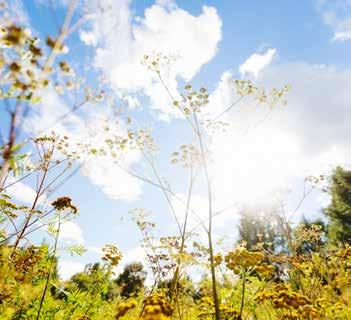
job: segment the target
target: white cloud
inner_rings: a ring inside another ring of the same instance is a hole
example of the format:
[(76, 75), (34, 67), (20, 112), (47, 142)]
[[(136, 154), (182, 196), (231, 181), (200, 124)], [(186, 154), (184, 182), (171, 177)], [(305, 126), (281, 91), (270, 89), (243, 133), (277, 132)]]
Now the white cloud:
[(84, 244), (84, 241), (83, 232), (81, 228), (76, 222), (70, 221), (66, 221), (61, 225), (60, 232), (59, 236), (61, 240), (70, 240), (79, 244)]
[[(285, 186), (291, 176), (295, 176), (299, 171), (300, 149), (298, 145), (291, 134), (278, 128), (262, 128), (258, 130), (254, 130), (246, 135), (241, 134), (239, 130), (234, 128), (226, 133), (216, 137), (211, 149), (213, 153), (213, 162), (210, 167), (213, 178), (213, 186), (216, 200), (225, 207), (230, 206), (233, 202), (244, 203), (249, 203), (253, 200), (258, 203), (262, 204), (267, 203), (267, 196), (279, 191), (278, 188)], [(272, 203), (272, 197), (268, 201)]]
[(257, 78), (260, 72), (271, 63), (275, 55), (277, 50), (273, 48), (274, 49), (268, 49), (265, 53), (259, 54), (261, 53), (255, 53), (250, 56), (239, 68), (239, 70), (242, 76), (249, 75), (251, 75)]
[[(85, 126), (85, 121), (73, 113), (69, 114), (70, 108), (65, 102), (63, 98), (58, 95), (54, 89), (50, 87), (50, 88), (44, 90), (39, 94), (45, 103), (39, 103), (32, 106), (34, 111), (30, 118), (25, 123), (25, 128), (30, 135), (50, 132), (53, 130), (59, 134), (63, 135), (78, 136), (82, 134), (82, 130)], [(68, 115), (63, 121), (56, 121), (66, 114)]]
[(101, 247), (93, 246), (86, 246), (86, 249), (94, 253), (99, 256), (102, 256), (103, 254), (102, 248)]
[(63, 260), (59, 259), (58, 266), (58, 272), (61, 277), (63, 280), (67, 280), (73, 275), (84, 270), (85, 265), (82, 263), (76, 261), (68, 260)]
[[(202, 222), (206, 222), (208, 218), (208, 198), (200, 194), (192, 193), (190, 200), (187, 225), (188, 223), (188, 230), (198, 225)], [(185, 218), (187, 199), (188, 195), (181, 193), (176, 194), (176, 196), (178, 198), (172, 197), (172, 204), (176, 214), (178, 220), (183, 226)]]
[(80, 39), (87, 45), (94, 46), (94, 48), (97, 44), (97, 40), (95, 35), (91, 32), (87, 32), (83, 30), (80, 30), (79, 33)]
[(13, 0), (5, 2), (5, 9), (2, 9), (2, 13), (0, 19), (1, 23), (11, 23), (15, 22), (15, 23), (27, 26), (27, 27), (30, 26), (30, 20), (28, 15), (21, 0)]
[[(87, 44), (98, 44), (96, 52), (95, 65), (106, 73), (116, 91), (132, 93), (141, 92), (151, 99), (152, 107), (167, 114), (177, 114), (170, 106), (170, 100), (166, 93), (160, 94), (164, 89), (160, 90), (160, 86), (154, 74), (147, 70), (141, 63), (143, 56), (155, 52), (178, 57), (173, 66), (165, 76), (167, 84), (172, 92), (176, 91), (177, 83), (176, 79), (181, 78), (187, 81), (196, 75), (203, 65), (212, 59), (217, 51), (217, 46), (221, 38), (221, 21), (213, 7), (204, 6), (200, 15), (194, 16), (169, 1), (160, 1), (145, 10), (144, 17), (133, 17), (129, 8), (130, 1), (104, 1), (105, 10), (91, 17), (91, 28), (83, 32), (81, 39)], [(91, 6), (97, 5), (95, 1), (91, 1)]]
[[(267, 107), (248, 102), (237, 105), (221, 119), (231, 124), (226, 133), (218, 133), (212, 139), (210, 148), (211, 156), (210, 171), (213, 179), (214, 203), (220, 203), (222, 207), (233, 204), (249, 204), (253, 202), (268, 205), (285, 195), (289, 188), (295, 184), (297, 179), (301, 179), (308, 175), (328, 172), (333, 166), (350, 163), (351, 150), (348, 139), (351, 133), (349, 124), (351, 120), (350, 104), (351, 94), (347, 84), (351, 82), (351, 70), (341, 70), (327, 66), (315, 66), (302, 63), (291, 63), (270, 66), (260, 75), (259, 84), (269, 89), (274, 86), (278, 88), (288, 83), (292, 88), (288, 96), (288, 105), (284, 107), (280, 106), (271, 112)], [(211, 95), (209, 108), (213, 109), (208, 115), (220, 114), (236, 99), (231, 74), (226, 72), (222, 76), (217, 88)]]
[[(178, 112), (175, 108), (171, 108), (170, 98), (151, 72), (141, 65), (141, 60), (145, 53), (151, 53), (156, 50), (164, 54), (175, 55), (179, 57), (165, 79), (171, 91), (175, 93), (177, 86), (177, 77), (188, 81), (198, 72), (203, 65), (213, 58), (217, 50), (217, 46), (221, 38), (221, 21), (215, 9), (211, 7), (203, 6), (201, 15), (195, 16), (177, 7), (173, 1), (160, 1), (145, 10), (145, 18), (133, 17), (130, 8), (131, 0), (105, 1), (88, 0), (83, 3), (87, 12), (94, 12), (89, 15), (90, 27), (80, 31), (81, 40), (87, 44), (95, 47), (94, 65), (106, 74), (120, 99), (132, 109), (141, 105), (137, 96), (143, 94), (150, 98), (152, 107), (161, 111), (160, 118), (167, 119), (171, 116), (177, 116)], [(58, 134), (71, 136), (75, 141), (84, 141), (89, 140), (98, 147), (101, 142), (102, 133), (90, 132), (101, 128), (101, 119), (106, 114), (96, 111), (82, 112), (80, 116), (71, 115), (53, 127), (52, 126), (59, 117), (70, 110), (62, 99), (52, 90), (46, 90), (43, 94), (44, 108), (40, 105), (36, 107), (37, 113), (27, 127), (28, 131), (40, 131), (44, 129), (54, 129)], [(114, 164), (112, 157), (84, 158), (82, 172), (107, 195), (113, 199), (136, 200), (142, 192), (142, 182), (133, 177)], [(134, 164), (138, 163), (140, 155), (136, 152), (132, 152), (122, 160), (124, 169), (128, 169)]]
[(146, 254), (145, 249), (140, 246), (138, 246), (129, 250), (125, 253), (123, 255), (122, 261), (122, 265), (125, 265), (134, 262), (141, 262), (145, 265), (147, 260), (146, 258)]
[[(65, 119), (58, 122), (62, 115), (68, 114), (70, 110), (67, 105), (57, 93), (50, 89), (44, 91), (42, 95), (45, 102), (45, 108), (41, 103), (33, 107), (36, 111), (27, 123), (25, 128), (29, 132), (50, 132), (53, 130), (61, 136), (65, 135), (69, 136), (72, 145), (79, 143), (89, 144), (96, 148), (105, 147), (104, 142), (108, 135), (104, 129), (107, 123), (110, 127), (109, 134), (114, 135), (122, 134), (125, 130), (122, 125), (112, 125), (116, 119), (107, 108), (101, 109), (90, 109), (78, 115), (71, 113)], [(115, 164), (115, 160), (111, 155), (99, 156), (88, 156), (81, 155), (82, 168), (81, 172), (89, 178), (91, 182), (99, 187), (108, 196), (114, 199), (120, 199), (130, 201), (138, 198), (142, 191), (142, 182), (127, 173)], [(138, 162), (140, 156), (137, 151), (130, 151), (124, 157), (120, 159), (120, 165), (127, 170), (134, 164)]]
[[(262, 78), (261, 84), (268, 86), (278, 86), (288, 82), (292, 87), (291, 91), (288, 95), (288, 106), (281, 111), (277, 113), (273, 123), (278, 126), (291, 133), (297, 138), (302, 150), (303, 154), (310, 158), (320, 157), (331, 152), (339, 152), (343, 155), (348, 155), (350, 149), (348, 141), (348, 137), (350, 133), (350, 128), (348, 124), (351, 120), (351, 115), (349, 102), (351, 98), (350, 91), (347, 84), (351, 79), (351, 69), (341, 69), (331, 66), (326, 66), (312, 65), (301, 63), (291, 63), (272, 67), (266, 70)], [(337, 156), (336, 161), (341, 161), (342, 156)]]
[[(92, 182), (96, 185), (108, 196), (113, 199), (121, 199), (129, 201), (137, 199), (142, 194), (142, 185), (141, 181), (133, 177), (128, 173), (120, 169), (117, 165), (113, 163), (111, 157), (104, 157), (92, 158), (85, 162), (82, 171), (82, 173), (88, 176)], [(128, 168), (129, 161), (123, 161), (127, 164), (123, 166)]]
[(343, 41), (350, 40), (351, 38), (351, 18), (338, 22), (333, 39), (334, 40), (338, 41)]
[[(206, 111), (209, 118), (214, 118), (220, 114), (230, 106), (237, 98), (236, 94), (233, 89), (233, 76), (231, 72), (225, 71), (221, 76), (220, 80), (217, 85), (216, 89), (212, 92), (210, 96), (209, 105)], [(225, 119), (228, 116), (232, 116), (232, 114), (236, 112), (237, 108), (238, 107), (234, 106), (229, 113), (224, 114)]]
[[(18, 179), (9, 176), (6, 182), (6, 185), (14, 184), (6, 188), (6, 193), (10, 196), (23, 203), (27, 205), (31, 205), (33, 203), (36, 196), (36, 191), (31, 187), (22, 181), (16, 182)], [(39, 199), (38, 203), (42, 203), (46, 199), (44, 195), (42, 195)]]
[[(82, 170), (83, 174), (87, 175), (94, 184), (101, 188), (102, 191), (112, 199), (121, 199), (129, 201), (137, 199), (142, 194), (142, 182), (122, 169), (129, 170), (130, 167), (139, 162), (141, 156), (139, 151), (135, 150), (126, 150), (126, 152), (120, 156), (117, 165), (114, 158), (108, 154), (103, 156), (89, 156), (85, 158)], [(80, 140), (85, 142), (89, 141), (92, 146), (97, 149), (101, 147), (106, 147), (103, 142), (110, 137), (119, 136), (125, 133), (125, 129), (122, 124), (115, 123), (108, 111), (101, 111), (97, 114), (92, 114), (88, 119), (88, 127), (85, 131), (87, 135)], [(109, 126), (109, 132), (104, 131), (105, 124)]]
[(322, 17), (325, 24), (332, 28), (333, 32), (332, 41), (339, 41), (343, 42), (351, 39), (351, 16), (350, 12), (351, 6), (351, 1), (347, 0), (342, 0), (334, 1), (328, 0), (318, 1), (318, 10), (322, 13)]
[(128, 106), (129, 109), (134, 109), (140, 106), (140, 102), (137, 98), (137, 97), (129, 95), (123, 95), (119, 98)]

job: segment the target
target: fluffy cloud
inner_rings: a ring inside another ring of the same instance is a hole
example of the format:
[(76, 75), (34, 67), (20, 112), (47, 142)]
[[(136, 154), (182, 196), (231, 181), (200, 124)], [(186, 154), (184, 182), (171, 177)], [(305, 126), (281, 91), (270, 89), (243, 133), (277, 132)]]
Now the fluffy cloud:
[(334, 34), (332, 40), (335, 41), (343, 41), (350, 40), (351, 38), (351, 17), (349, 18), (341, 19), (341, 20), (332, 12), (326, 12), (323, 14), (323, 18), (326, 24), (332, 27), (333, 29)]
[[(36, 194), (35, 190), (28, 185), (20, 181), (16, 183), (16, 179), (11, 177), (8, 177), (6, 185), (10, 185), (10, 186), (6, 188), (6, 193), (13, 198), (27, 205), (28, 205), (32, 204), (36, 196)], [(42, 197), (38, 199), (40, 200), (41, 203), (44, 199), (43, 197)], [(14, 183), (16, 184), (11, 185), (9, 184)]]
[(68, 260), (63, 260), (59, 259), (58, 266), (58, 272), (60, 276), (63, 280), (67, 280), (73, 275), (84, 270), (85, 265), (82, 263), (76, 261)]
[[(106, 73), (115, 89), (120, 92), (142, 92), (150, 98), (152, 107), (164, 113), (176, 115), (172, 108), (169, 108), (170, 101), (166, 93), (160, 94), (164, 89), (160, 90), (160, 85), (154, 75), (140, 64), (144, 55), (159, 52), (165, 55), (176, 56), (176, 60), (165, 76), (167, 84), (173, 92), (176, 92), (177, 77), (188, 81), (198, 72), (203, 65), (212, 59), (217, 50), (217, 46), (221, 38), (221, 21), (213, 7), (204, 6), (200, 15), (194, 16), (169, 1), (160, 1), (145, 10), (144, 17), (132, 17), (129, 7), (130, 1), (109, 1), (104, 2), (104, 10), (91, 17), (91, 28), (81, 32), (81, 39), (87, 44), (96, 46), (95, 65)], [(90, 5), (95, 6), (95, 2), (91, 0)]]
[(12, 23), (15, 22), (22, 25), (29, 26), (30, 24), (30, 20), (28, 15), (21, 0), (13, 0), (3, 3), (5, 7), (2, 11), (2, 16), (1, 14), (0, 20), (3, 24), (3, 22), (8, 22)]
[[(18, 181), (20, 177), (14, 177), (9, 175), (6, 180), (5, 186), (6, 190), (5, 190), (8, 195), (13, 198), (14, 198), (24, 204), (30, 206), (32, 205), (36, 197), (36, 190), (31, 187), (28, 183), (24, 182), (26, 180), (20, 181)], [(38, 204), (42, 204), (46, 202), (47, 200), (45, 193), (38, 198), (37, 202)]]
[(140, 246), (137, 246), (127, 251), (123, 256), (122, 261), (122, 265), (124, 265), (135, 262), (142, 262), (145, 266), (147, 259), (145, 249)]
[(69, 240), (75, 242), (79, 244), (84, 244), (84, 241), (83, 232), (81, 228), (76, 222), (71, 221), (67, 221), (62, 224), (60, 231), (60, 239), (63, 240)]
[(276, 49), (268, 49), (265, 53), (259, 54), (261, 53), (255, 53), (250, 56), (239, 68), (239, 70), (242, 76), (249, 75), (251, 75), (257, 78), (259, 73), (272, 62), (273, 59), (276, 54)]
[[(173, 1), (160, 1), (145, 10), (144, 17), (133, 17), (130, 8), (131, 1), (127, 0), (111, 1), (100, 1), (91, 0), (83, 2), (86, 12), (94, 12), (89, 15), (90, 27), (80, 31), (80, 37), (83, 42), (94, 47), (94, 65), (105, 73), (115, 90), (118, 97), (132, 109), (141, 105), (137, 97), (141, 94), (150, 98), (152, 107), (160, 111), (160, 118), (167, 119), (171, 116), (178, 116), (176, 108), (170, 108), (170, 99), (164, 89), (151, 72), (141, 65), (141, 61), (145, 53), (151, 53), (156, 50), (164, 54), (178, 56), (172, 68), (165, 76), (167, 84), (172, 92), (176, 92), (178, 78), (189, 80), (198, 72), (203, 65), (213, 58), (217, 50), (217, 46), (221, 38), (221, 21), (214, 8), (204, 6), (200, 15), (195, 16), (177, 7)], [(63, 99), (51, 90), (46, 90), (43, 94), (44, 107), (40, 105), (36, 107), (36, 111), (27, 127), (28, 131), (40, 132), (54, 129), (58, 134), (71, 136), (75, 141), (90, 141), (97, 149), (102, 140), (102, 133), (96, 132), (102, 125), (103, 118), (110, 117), (103, 111), (97, 111), (81, 112), (80, 115), (71, 114), (62, 121), (54, 123), (64, 114), (70, 111)], [(142, 183), (115, 165), (111, 157), (105, 156), (97, 158), (89, 158), (82, 160), (82, 173), (89, 177), (90, 181), (96, 185), (106, 194), (113, 199), (134, 200), (138, 198), (142, 191)], [(139, 161), (139, 156), (135, 151), (121, 160), (123, 168), (128, 169)]]
[[(98, 186), (106, 195), (113, 199), (121, 199), (130, 201), (137, 199), (142, 194), (142, 184), (139, 179), (134, 178), (128, 173), (112, 163), (113, 159), (109, 159), (109, 157), (99, 157), (90, 159), (83, 165), (82, 173), (88, 176), (94, 184)], [(130, 162), (124, 161), (125, 165), (122, 167), (128, 168)]]
[[(31, 117), (27, 123), (26, 128), (27, 132), (41, 133), (53, 130), (61, 136), (65, 135), (69, 136), (73, 145), (77, 143), (89, 143), (97, 149), (104, 146), (104, 142), (107, 136), (104, 130), (106, 123), (111, 126), (109, 133), (118, 135), (124, 132), (122, 125), (116, 125), (112, 126), (112, 119), (116, 119), (110, 114), (108, 109), (91, 109), (78, 115), (68, 113), (70, 110), (62, 98), (54, 91), (50, 89), (44, 91), (42, 95), (45, 102), (45, 106), (40, 104), (33, 107), (37, 110)], [(140, 156), (138, 152), (134, 151), (127, 153), (124, 157), (120, 159), (120, 166), (115, 164), (115, 159), (108, 155), (102, 156), (87, 156), (81, 159), (82, 168), (81, 172), (89, 178), (91, 182), (99, 187), (108, 196), (114, 199), (120, 199), (130, 201), (136, 199), (140, 196), (142, 189), (142, 182), (131, 176), (122, 169), (128, 170), (134, 164), (138, 162)], [(61, 121), (56, 121), (63, 116), (69, 114)]]
[[(190, 229), (199, 225), (203, 222), (206, 222), (208, 218), (208, 199), (204, 196), (200, 194), (193, 193), (190, 198), (190, 202), (189, 207), (187, 224)], [(172, 197), (172, 205), (175, 211), (178, 220), (183, 226), (185, 217), (187, 204), (187, 195), (181, 193), (177, 193), (176, 197)]]
[(351, 18), (340, 22), (337, 27), (333, 39), (336, 40), (344, 41), (349, 40), (351, 39)]
[[(293, 87), (288, 95), (288, 107), (278, 107), (272, 111), (267, 108), (250, 103), (239, 104), (229, 111), (222, 119), (230, 123), (230, 127), (226, 133), (216, 134), (211, 145), (212, 156), (211, 169), (215, 201), (225, 206), (234, 203), (259, 203), (268, 204), (273, 202), (283, 194), (298, 180), (309, 174), (325, 173), (337, 164), (344, 165), (349, 161), (351, 154), (348, 138), (351, 132), (349, 125), (351, 118), (349, 102), (351, 98), (348, 84), (351, 80), (351, 70), (342, 70), (329, 66), (317, 66), (300, 63), (290, 63), (268, 67), (259, 77), (260, 85), (268, 88), (281, 86), (287, 83)], [(212, 93), (210, 106), (213, 110), (211, 114), (219, 114), (229, 106), (236, 98), (233, 90), (231, 73), (225, 72), (216, 90)]]
[(323, 19), (326, 25), (330, 26), (332, 29), (334, 34), (332, 38), (333, 41), (346, 41), (351, 39), (351, 17), (350, 13), (351, 5), (351, 1), (347, 0), (340, 0), (336, 1), (326, 0), (319, 0), (317, 4), (319, 10), (322, 14)]
[[(277, 114), (273, 122), (275, 126), (279, 126), (290, 132), (298, 138), (303, 153), (310, 158), (325, 155), (331, 152), (335, 154), (340, 153), (345, 155), (349, 155), (350, 149), (348, 142), (348, 137), (350, 133), (350, 128), (348, 124), (351, 120), (351, 116), (349, 103), (351, 96), (347, 83), (351, 80), (351, 69), (341, 69), (331, 66), (310, 65), (302, 63), (291, 63), (278, 66), (273, 66), (266, 71), (262, 78), (262, 84), (270, 86), (277, 86), (283, 82), (291, 84), (292, 89), (288, 97), (288, 107)], [(337, 157), (338, 162), (341, 157)]]

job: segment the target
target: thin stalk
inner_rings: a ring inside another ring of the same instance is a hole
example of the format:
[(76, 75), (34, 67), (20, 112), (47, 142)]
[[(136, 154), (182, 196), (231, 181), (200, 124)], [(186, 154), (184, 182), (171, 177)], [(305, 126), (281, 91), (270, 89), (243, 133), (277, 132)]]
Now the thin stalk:
[(8, 142), (4, 147), (3, 153), (2, 155), (3, 159), (3, 163), (1, 167), (0, 174), (0, 192), (2, 192), (6, 178), (10, 169), (10, 162), (12, 155), (16, 139), (16, 132), (17, 120), (20, 108), (20, 102), (17, 102), (15, 109), (11, 114), (11, 120), (10, 125)]
[[(188, 195), (187, 200), (186, 210), (185, 214), (183, 227), (181, 237), (181, 246), (179, 252), (180, 256), (183, 253), (185, 244), (186, 236), (186, 231), (189, 212), (190, 202), (192, 192), (193, 184), (193, 171), (191, 167), (190, 170), (190, 179)], [(177, 262), (177, 266), (172, 280), (170, 294), (170, 300), (172, 301), (174, 292), (178, 281), (180, 268), (181, 261), (181, 257), (178, 257)]]
[(144, 157), (149, 164), (159, 184), (160, 185), (166, 199), (171, 210), (173, 216), (176, 222), (180, 235), (182, 231), (180, 223), (178, 219), (173, 205), (170, 198), (163, 185), (163, 183), (153, 163), (152, 162), (142, 150)]
[[(173, 103), (177, 101), (176, 100), (170, 91), (170, 90), (166, 84), (165, 83), (160, 74), (160, 72), (156, 72), (160, 82), (165, 89), (171, 99)], [(194, 125), (190, 119), (187, 115), (182, 108), (178, 108), (184, 117), (188, 122), (191, 128), (196, 132), (196, 129)]]
[(244, 306), (245, 298), (246, 282), (246, 270), (244, 270), (244, 272), (242, 276), (243, 280), (242, 285), (242, 292), (241, 301), (239, 317), (240, 320), (242, 319), (243, 310)]
[[(44, 172), (38, 188), (36, 194), (36, 196), (32, 205), (30, 212), (25, 220), (23, 227), (19, 235), (16, 240), (13, 248), (13, 252), (16, 250), (25, 232), (28, 227), (28, 225), (30, 222), (32, 216), (32, 212), (35, 208), (39, 200), (44, 184), (44, 182), (47, 176), (48, 172), (48, 166), (45, 166)], [(51, 154), (52, 154), (54, 146), (53, 148), (52, 146)]]
[[(165, 192), (169, 193), (171, 196), (182, 204), (186, 206), (186, 202), (182, 199), (169, 188), (166, 186), (158, 184), (158, 183), (151, 180), (138, 174), (131, 171), (122, 167), (122, 166), (117, 163), (117, 166), (122, 170), (132, 176), (138, 179), (151, 185), (161, 189)], [(202, 221), (201, 217), (191, 208), (189, 206), (189, 209), (200, 222), (197, 226), (202, 226), (205, 230), (207, 232), (206, 226), (204, 225), (204, 221)]]
[(215, 272), (214, 253), (213, 247), (212, 232), (213, 209), (212, 206), (212, 187), (209, 175), (207, 161), (205, 154), (203, 142), (202, 137), (197, 119), (196, 113), (194, 111), (194, 116), (197, 134), (198, 139), (199, 143), (201, 156), (202, 158), (205, 177), (207, 186), (208, 200), (209, 219), (208, 224), (208, 240), (210, 259), (210, 265), (212, 284), (213, 297), (215, 310), (215, 319), (220, 320), (220, 312), (218, 295), (217, 288), (216, 276)]
[(243, 99), (243, 96), (242, 96), (236, 100), (228, 107), (222, 112), (213, 119), (213, 121), (216, 121), (220, 118), (226, 113), (229, 111), (237, 104)]
[(53, 255), (51, 258), (50, 264), (48, 272), (46, 279), (44, 290), (41, 298), (38, 312), (36, 320), (40, 320), (40, 316), (43, 305), (47, 291), (49, 283), (51, 276), (52, 269), (54, 261), (55, 261), (55, 257), (57, 249), (58, 240), (61, 224), (61, 217), (59, 212), (59, 217), (57, 233), (56, 233), (54, 246)]

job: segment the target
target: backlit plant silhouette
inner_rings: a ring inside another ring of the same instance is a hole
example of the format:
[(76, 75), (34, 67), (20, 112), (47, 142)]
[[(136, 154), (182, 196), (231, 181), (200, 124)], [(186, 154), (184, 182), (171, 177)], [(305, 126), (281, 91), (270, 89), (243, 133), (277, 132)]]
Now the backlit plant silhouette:
[[(327, 176), (307, 177), (303, 196), (292, 215), (285, 214), (284, 206), (271, 212), (267, 220), (254, 215), (241, 218), (240, 241), (231, 244), (231, 249), (224, 248), (214, 235), (216, 219), (222, 212), (214, 210), (214, 191), (211, 168), (213, 140), (217, 133), (231, 128), (224, 115), (241, 104), (253, 102), (270, 111), (286, 105), (289, 86), (268, 90), (255, 85), (252, 81), (240, 79), (230, 81), (231, 89), (236, 99), (216, 115), (211, 108), (211, 94), (206, 87), (195, 88), (187, 83), (180, 92), (174, 92), (167, 83), (167, 71), (178, 58), (155, 52), (145, 53), (140, 62), (161, 86), (168, 98), (168, 107), (176, 111), (189, 129), (188, 140), (172, 147), (173, 151), (167, 156), (173, 170), (181, 170), (188, 181), (184, 198), (175, 192), (171, 181), (166, 180), (157, 162), (163, 150), (157, 143), (156, 128), (140, 125), (131, 112), (114, 107), (110, 100), (115, 98), (104, 83), (94, 85), (81, 81), (78, 72), (71, 67), (66, 39), (86, 21), (84, 15), (75, 20), (78, 1), (71, 1), (58, 34), (47, 37), (44, 45), (26, 28), (10, 20), (1, 20), (0, 41), (0, 98), (7, 115), (6, 135), (1, 147), (0, 188), (0, 319), (81, 319), (139, 319), (143, 320), (198, 319), (234, 320), (253, 319), (351, 319), (351, 250), (347, 225), (340, 222), (350, 220), (351, 192), (348, 171), (338, 168), (329, 181)], [(81, 244), (61, 248), (60, 239), (63, 225), (80, 214), (72, 195), (54, 196), (56, 192), (90, 159), (109, 162), (124, 172), (152, 187), (163, 196), (175, 227), (174, 234), (161, 234), (156, 217), (145, 208), (130, 208), (130, 215), (140, 232), (145, 266), (135, 263), (125, 266), (122, 272), (123, 254), (112, 240), (101, 249), (101, 259), (65, 281), (60, 278), (58, 267), (61, 250), (67, 250), (72, 254), (82, 255), (87, 250)], [(44, 92), (49, 89), (59, 96), (75, 89), (75, 99), (69, 111), (47, 125), (46, 130), (32, 132), (28, 111), (36, 105), (46, 103)], [(292, 218), (305, 199), (321, 182), (330, 184), (326, 190), (332, 197), (332, 204), (326, 210), (333, 219), (331, 227), (321, 222), (292, 224)], [(88, 134), (78, 137), (57, 134), (54, 127), (86, 105), (96, 105), (113, 110), (96, 127), (88, 128)], [(24, 181), (34, 184), (33, 198), (29, 204), (20, 203), (10, 196), (9, 190), (20, 187)], [(144, 166), (151, 174), (147, 176), (124, 166), (124, 158), (130, 155), (139, 155)], [(199, 185), (206, 191), (206, 204), (205, 215), (196, 208), (194, 198), (195, 188)], [(37, 237), (44, 235), (50, 240), (39, 244)], [(181, 204), (184, 210), (180, 213), (177, 204)], [(204, 275), (201, 279), (195, 279), (198, 274)]]

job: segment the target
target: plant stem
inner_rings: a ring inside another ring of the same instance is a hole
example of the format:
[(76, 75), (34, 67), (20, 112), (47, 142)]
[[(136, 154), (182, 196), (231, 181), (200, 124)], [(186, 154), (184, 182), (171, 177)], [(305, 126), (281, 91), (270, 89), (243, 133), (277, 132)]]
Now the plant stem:
[(245, 298), (246, 281), (246, 270), (244, 270), (244, 272), (242, 276), (243, 280), (242, 285), (242, 291), (241, 302), (239, 318), (241, 320), (242, 318), (243, 311)]
[(36, 196), (32, 205), (30, 212), (26, 218), (22, 229), (16, 240), (13, 249), (13, 253), (16, 250), (24, 234), (28, 227), (32, 216), (32, 212), (35, 208), (37, 204), (40, 197), (44, 182), (47, 176), (48, 170), (48, 166), (45, 166), (44, 172), (37, 191), (36, 194)]
[(13, 146), (15, 145), (16, 135), (16, 129), (18, 114), (19, 114), (20, 104), (21, 103), (17, 102), (15, 109), (11, 114), (11, 121), (10, 125), (8, 143), (4, 146), (3, 155), (2, 153), (3, 162), (0, 173), (0, 192), (4, 191), (3, 190), (4, 184), (10, 168), (10, 161), (12, 156), (13, 150)]
[(197, 119), (196, 113), (194, 111), (194, 116), (196, 128), (200, 149), (201, 156), (202, 158), (205, 176), (207, 186), (208, 196), (208, 203), (209, 217), (208, 233), (207, 231), (208, 239), (209, 250), (210, 260), (210, 265), (212, 285), (213, 296), (215, 311), (215, 319), (220, 320), (220, 312), (218, 295), (217, 288), (214, 259), (213, 241), (212, 238), (212, 222), (213, 218), (212, 199), (212, 188), (208, 170), (207, 161), (205, 154), (203, 142), (202, 137)]
[[(179, 252), (180, 255), (184, 254), (183, 253), (185, 244), (186, 236), (186, 230), (189, 212), (190, 202), (192, 192), (193, 182), (193, 171), (191, 167), (190, 169), (190, 179), (188, 195), (187, 200), (185, 216), (184, 221), (183, 228), (181, 236), (181, 244)], [(179, 273), (180, 269), (181, 257), (178, 257), (177, 262), (177, 266), (172, 280), (170, 294), (170, 300), (172, 301), (174, 292), (178, 281)]]
[(55, 237), (55, 240), (53, 254), (51, 258), (50, 264), (48, 272), (46, 279), (44, 290), (41, 298), (38, 312), (36, 320), (39, 320), (42, 308), (44, 302), (48, 287), (51, 276), (52, 269), (54, 261), (55, 261), (55, 257), (57, 249), (58, 240), (61, 224), (61, 217), (59, 212), (59, 216), (58, 227)]

